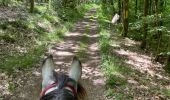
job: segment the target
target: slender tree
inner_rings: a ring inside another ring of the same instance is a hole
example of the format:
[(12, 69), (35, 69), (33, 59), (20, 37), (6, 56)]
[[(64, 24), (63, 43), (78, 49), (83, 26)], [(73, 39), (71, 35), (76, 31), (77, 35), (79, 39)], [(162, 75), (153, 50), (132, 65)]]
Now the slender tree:
[(51, 2), (53, 1), (49, 0), (48, 3), (48, 9), (51, 9)]
[(135, 15), (137, 15), (137, 12), (138, 8), (137, 10), (138, 6), (138, 0), (136, 0), (135, 3)]
[(123, 37), (127, 37), (128, 31), (128, 24), (129, 26), (128, 19), (129, 11), (128, 10), (128, 6), (129, 0), (124, 0), (123, 3)]
[[(164, 0), (160, 0), (160, 6), (159, 4), (160, 7), (159, 8), (161, 14), (164, 10)], [(163, 26), (163, 21), (161, 19), (159, 25), (162, 26)], [(162, 18), (162, 15), (161, 16)]]
[(152, 0), (147, 1), (149, 2), (148, 6), (149, 4), (149, 9), (148, 7), (150, 16), (152, 13)]
[(165, 70), (170, 73), (170, 55), (168, 55), (168, 58), (166, 63)]
[[(169, 73), (170, 71), (170, 44), (169, 45), (168, 43), (167, 51), (168, 51), (167, 55), (168, 57), (165, 68)], [(170, 36), (169, 38), (169, 43), (170, 43)]]
[(34, 11), (34, 0), (30, 0), (30, 13), (33, 13)]
[(143, 21), (143, 30), (144, 36), (141, 46), (142, 49), (146, 48), (147, 35), (147, 31), (148, 25), (146, 18), (148, 14), (148, 0), (144, 0), (144, 17), (145, 17)]
[(107, 2), (107, 0), (102, 0), (102, 4), (106, 4)]
[(110, 4), (113, 5), (113, 3), (114, 5), (113, 0), (110, 0)]
[(122, 17), (122, 12), (121, 14), (122, 10), (122, 0), (118, 0), (118, 9), (119, 7), (118, 13), (120, 17), (118, 21), (119, 22), (120, 22)]

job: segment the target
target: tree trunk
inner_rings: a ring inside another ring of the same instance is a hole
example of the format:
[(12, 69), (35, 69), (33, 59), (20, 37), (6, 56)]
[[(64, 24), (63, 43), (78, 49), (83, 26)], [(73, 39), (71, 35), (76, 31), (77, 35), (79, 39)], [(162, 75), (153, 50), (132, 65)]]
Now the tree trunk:
[(104, 5), (108, 2), (106, 0), (102, 0), (102, 2)]
[[(162, 13), (164, 9), (164, 0), (160, 0), (160, 8), (159, 6), (160, 10), (160, 13)], [(159, 25), (162, 26), (163, 26), (163, 22), (161, 18)], [(161, 16), (162, 18), (162, 15)]]
[(119, 9), (118, 13), (120, 17), (118, 21), (120, 24), (122, 16), (122, 15), (121, 11), (122, 13), (122, 5), (121, 7), (122, 1), (120, 0), (118, 0), (118, 5)]
[(152, 0), (149, 0), (149, 13), (151, 16), (152, 12)]
[(138, 6), (139, 12), (142, 11), (142, 4), (143, 4), (142, 0), (139, 0), (139, 5)]
[(128, 13), (129, 13), (128, 9), (128, 5), (129, 1), (128, 3), (129, 0), (124, 0), (123, 3), (123, 10), (124, 8), (123, 13), (123, 37), (127, 37), (128, 31), (128, 23), (129, 25), (128, 20)]
[[(162, 0), (160, 0), (159, 9), (158, 6), (158, 0), (156, 0), (155, 4), (156, 2), (156, 8), (155, 6), (156, 10), (156, 17), (157, 19), (156, 24), (158, 27), (163, 26), (162, 15), (160, 17), (157, 15), (162, 13), (164, 8), (163, 9), (164, 1)], [(158, 44), (156, 53), (159, 54), (160, 52), (161, 39), (162, 35), (162, 31), (159, 31), (158, 29), (157, 33), (158, 41), (157, 45)]]
[(30, 0), (30, 13), (33, 13), (34, 11), (34, 0)]
[(148, 0), (144, 0), (144, 18), (145, 16), (144, 20), (143, 24), (144, 22), (143, 26), (144, 25), (143, 27), (144, 29), (143, 33), (144, 31), (144, 35), (143, 40), (141, 46), (142, 49), (146, 48), (147, 35), (147, 31), (148, 25), (146, 18), (148, 14)]
[(51, 2), (53, 1), (49, 0), (48, 3), (48, 8), (50, 11), (51, 7)]
[(138, 7), (138, 2), (137, 1), (139, 0), (136, 0), (135, 3), (135, 15), (137, 15), (137, 7), (138, 9), (137, 5)]
[[(159, 7), (158, 4), (158, 0), (155, 0), (154, 5), (155, 3), (155, 17), (156, 15), (155, 19), (156, 17), (155, 23), (155, 27), (159, 27), (160, 25), (159, 15), (158, 15), (160, 12), (159, 8), (157, 7)], [(162, 32), (158, 30), (157, 32), (158, 42), (157, 44), (159, 45), (157, 45), (156, 54), (159, 54), (160, 52), (160, 46), (161, 42)]]
[(114, 5), (113, 0), (110, 0), (110, 4), (113, 5), (113, 3)]
[(168, 55), (167, 63), (166, 64), (165, 69), (169, 74), (170, 72), (170, 55)]

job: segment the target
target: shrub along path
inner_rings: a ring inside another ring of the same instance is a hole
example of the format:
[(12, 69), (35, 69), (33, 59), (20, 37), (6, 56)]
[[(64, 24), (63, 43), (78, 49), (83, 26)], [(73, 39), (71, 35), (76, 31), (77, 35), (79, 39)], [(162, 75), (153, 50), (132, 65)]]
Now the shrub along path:
[[(49, 53), (53, 55), (56, 66), (56, 71), (64, 72), (68, 72), (73, 56), (76, 55), (79, 57), (82, 62), (83, 69), (82, 80), (80, 81), (85, 88), (87, 92), (87, 100), (106, 100), (104, 95), (105, 85), (104, 77), (99, 65), (100, 65), (100, 57), (99, 52), (98, 43), (97, 26), (97, 18), (92, 15), (96, 13), (96, 11), (97, 10), (93, 9), (86, 13), (86, 14), (83, 19), (79, 21), (71, 31), (66, 33), (64, 39), (64, 41), (60, 43), (56, 43), (53, 47), (48, 50), (47, 53)], [(39, 94), (41, 90), (40, 86), (41, 84), (41, 67), (40, 67), (36, 69), (34, 68), (26, 71), (26, 73), (17, 73), (20, 74), (19, 78), (14, 78), (16, 83), (18, 86), (17, 88), (13, 87), (14, 83), (10, 84), (11, 90), (15, 92), (13, 94), (7, 93), (5, 94), (9, 94), (4, 97), (4, 98), (10, 100), (38, 100), (39, 98)]]

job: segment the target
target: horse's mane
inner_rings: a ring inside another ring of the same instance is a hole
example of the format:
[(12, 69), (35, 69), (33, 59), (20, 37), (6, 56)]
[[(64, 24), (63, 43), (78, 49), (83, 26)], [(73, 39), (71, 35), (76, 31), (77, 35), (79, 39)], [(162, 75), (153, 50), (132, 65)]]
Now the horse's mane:
[(80, 99), (84, 100), (87, 95), (85, 88), (78, 82), (77, 89), (77, 95), (78, 99)]
[[(76, 98), (79, 100), (84, 100), (87, 95), (85, 88), (84, 88), (80, 82), (78, 82), (77, 85), (77, 93)], [(60, 81), (59, 85), (60, 84), (64, 84), (67, 83), (67, 79), (69, 79), (69, 76), (67, 75), (65, 75), (61, 73), (57, 74), (59, 73), (53, 73), (56, 75), (54, 75), (58, 81)]]

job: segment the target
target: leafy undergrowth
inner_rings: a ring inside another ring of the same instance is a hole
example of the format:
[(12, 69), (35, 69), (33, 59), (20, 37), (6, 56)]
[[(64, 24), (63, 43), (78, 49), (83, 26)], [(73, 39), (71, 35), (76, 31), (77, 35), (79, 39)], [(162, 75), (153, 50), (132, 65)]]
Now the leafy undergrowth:
[[(42, 14), (41, 14), (37, 12), (36, 13), (31, 15), (32, 14), (27, 13), (28, 16), (25, 16), (22, 18), (12, 21), (6, 20), (8, 21), (2, 22), (1, 23), (1, 32), (0, 36), (1, 38), (1, 44), (2, 50), (1, 52), (2, 56), (0, 65), (2, 70), (4, 70), (8, 72), (11, 72), (15, 70), (16, 69), (22, 69), (27, 68), (32, 66), (37, 62), (39, 58), (42, 54), (47, 41), (57, 41), (59, 38), (60, 33), (62, 33), (64, 32), (64, 28), (60, 28), (60, 27), (64, 27), (60, 24), (60, 19), (54, 15), (49, 13), (43, 13), (41, 10), (42, 7), (37, 7), (37, 11), (42, 12)], [(57, 28), (57, 31), (55, 30), (56, 26), (54, 25), (58, 25)], [(60, 30), (59, 32), (58, 30), (59, 28)]]
[(106, 92), (106, 96), (111, 99), (120, 100), (152, 100), (166, 100), (170, 99), (170, 77), (164, 71), (161, 65), (153, 63), (151, 59), (151, 57), (147, 56), (144, 52), (140, 51), (138, 44), (134, 41), (127, 38), (121, 38), (119, 34), (114, 31), (113, 32), (113, 27), (111, 27), (109, 20), (111, 21), (111, 17), (108, 16), (107, 13), (100, 8), (98, 8), (98, 13), (97, 13), (99, 25), (98, 33), (100, 34), (100, 39), (99, 41), (101, 54), (102, 62), (102, 68), (105, 74), (107, 80), (106, 81), (106, 85), (107, 89)]
[[(47, 48), (53, 46), (51, 45), (55, 44), (63, 40), (64, 34), (67, 31), (71, 30), (74, 25), (74, 23), (78, 21), (79, 19), (83, 17), (84, 13), (93, 7), (93, 5), (85, 4), (77, 7), (77, 11), (70, 9), (71, 16), (68, 15), (63, 19), (57, 16), (59, 15), (54, 11), (53, 10), (49, 10), (44, 6), (38, 6), (37, 4), (33, 14), (28, 13), (24, 8), (6, 7), (0, 8), (0, 10), (4, 11), (5, 12), (1, 12), (0, 21), (0, 60), (1, 58), (0, 65), (0, 88), (1, 86), (0, 93), (0, 99), (9, 98), (13, 95), (19, 95), (18, 91), (23, 92), (19, 90), (24, 88), (22, 87), (26, 86), (33, 85), (28, 82), (35, 80), (36, 77), (31, 77), (34, 72), (38, 69), (40, 61), (42, 56), (46, 51)], [(85, 47), (84, 44), (82, 44), (83, 51)], [(86, 41), (86, 37), (85, 35), (84, 41)], [(15, 9), (14, 11), (11, 9)]]
[(63, 20), (62, 17), (58, 17), (58, 15), (55, 11), (47, 9), (46, 6), (41, 6), (37, 5), (33, 14), (28, 13), (24, 8), (18, 9), (20, 8), (16, 8), (16, 13), (14, 10), (12, 15), (5, 12), (6, 11), (11, 13), (12, 9), (3, 7), (1, 10), (5, 9), (4, 14), (1, 14), (0, 18), (7, 18), (4, 20), (5, 19), (0, 19), (1, 20), (0, 25), (0, 47), (1, 45), (0, 54), (0, 60), (1, 58), (0, 64), (0, 68), (1, 70), (9, 73), (9, 74), (15, 71), (16, 70), (21, 70), (27, 68), (33, 67), (39, 60), (41, 56), (45, 51), (47, 47), (53, 43), (60, 41), (61, 41), (63, 36), (66, 31), (70, 30), (74, 23), (80, 19), (86, 11), (90, 9), (93, 5), (89, 5), (85, 4), (78, 7), (75, 10), (69, 9), (66, 11), (70, 13), (68, 16), (67, 14)]

